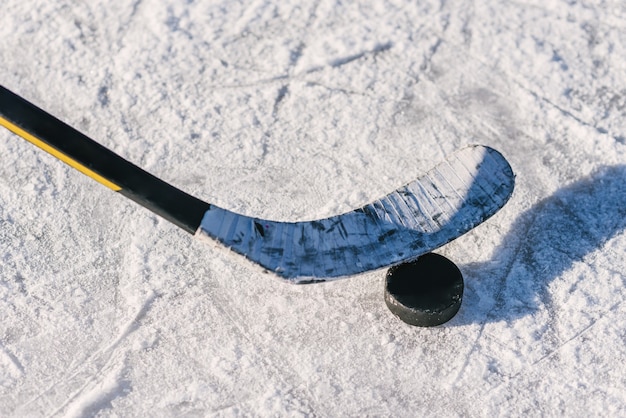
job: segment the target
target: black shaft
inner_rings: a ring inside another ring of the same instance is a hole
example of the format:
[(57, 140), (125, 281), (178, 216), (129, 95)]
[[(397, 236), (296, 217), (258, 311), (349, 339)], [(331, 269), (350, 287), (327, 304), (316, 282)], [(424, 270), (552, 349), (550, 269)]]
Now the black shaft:
[[(85, 168), (118, 186), (119, 192), (190, 233), (195, 233), (205, 212), (210, 208), (209, 204), (186, 193), (152, 175), (99, 144), (70, 126), (0, 85), (0, 116), (16, 127), (24, 131)], [(25, 135), (10, 129), (27, 139)]]

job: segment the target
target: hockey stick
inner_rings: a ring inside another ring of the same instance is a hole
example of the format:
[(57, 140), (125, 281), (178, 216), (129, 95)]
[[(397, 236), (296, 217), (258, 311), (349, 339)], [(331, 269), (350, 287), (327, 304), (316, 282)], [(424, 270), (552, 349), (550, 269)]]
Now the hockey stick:
[(198, 199), (144, 171), (28, 101), (0, 86), (0, 125), (37, 146), (109, 188), (124, 195), (198, 237), (208, 237), (281, 277), (295, 283), (318, 281), (352, 275), (405, 262), (438, 248), (470, 230), (497, 212), (508, 200), (514, 188), (514, 176), (510, 166), (500, 153), (488, 147), (472, 146), (459, 151), (418, 179), (374, 202), (350, 212), (324, 219), (298, 222), (281, 222), (254, 218), (234, 213)]

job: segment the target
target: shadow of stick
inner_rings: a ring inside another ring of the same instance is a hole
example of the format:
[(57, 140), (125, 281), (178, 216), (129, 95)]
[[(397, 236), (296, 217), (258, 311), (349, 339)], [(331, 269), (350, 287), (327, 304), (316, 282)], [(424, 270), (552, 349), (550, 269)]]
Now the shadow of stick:
[[(462, 267), (471, 290), (464, 303), (463, 314), (458, 318), (457, 325), (491, 322), (508, 321), (534, 314), (542, 306), (551, 306), (549, 284), (590, 253), (602, 247), (612, 238), (626, 228), (626, 165), (604, 167), (595, 174), (560, 190), (551, 196), (539, 202), (519, 217), (494, 253), (493, 260), (485, 263), (472, 263)], [(593, 277), (581, 277), (576, 280), (593, 280)]]

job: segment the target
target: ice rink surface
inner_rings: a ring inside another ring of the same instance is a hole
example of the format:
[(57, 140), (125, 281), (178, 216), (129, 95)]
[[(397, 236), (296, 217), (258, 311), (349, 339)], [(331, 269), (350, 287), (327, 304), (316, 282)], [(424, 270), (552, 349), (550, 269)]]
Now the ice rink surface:
[(404, 325), (387, 310), (383, 300), (384, 270), (324, 284), (301, 286), (286, 284), (213, 245), (207, 245), (4, 130), (0, 130), (0, 417), (338, 416), (626, 416), (626, 4), (622, 1), (344, 1), (120, 0), (84, 2), (36, 0), (3, 0), (0, 16), (0, 82), (141, 167), (204, 200), (247, 215), (290, 221), (314, 219), (349, 211), (404, 185), (456, 150), (472, 143), (496, 147), (510, 162), (517, 176), (513, 199), (489, 221), (438, 251), (458, 263), (467, 284), (461, 310), (450, 323), (425, 330)]

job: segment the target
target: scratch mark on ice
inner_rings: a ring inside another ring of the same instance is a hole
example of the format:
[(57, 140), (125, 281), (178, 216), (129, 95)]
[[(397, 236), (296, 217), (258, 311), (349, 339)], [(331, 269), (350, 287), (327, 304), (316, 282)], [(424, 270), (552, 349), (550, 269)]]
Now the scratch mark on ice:
[(471, 345), (471, 349), (467, 354), (464, 362), (454, 380), (453, 386), (457, 387), (470, 363), (472, 357), (475, 352), (480, 351), (479, 343), (484, 333), (486, 326), (490, 319), (494, 318), (496, 312), (504, 305), (503, 295), (506, 285), (507, 280), (512, 272), (517, 260), (521, 257), (521, 253), (524, 247), (526, 241), (525, 237), (529, 235), (531, 229), (536, 222), (540, 211), (535, 211), (531, 219), (528, 220), (522, 232), (511, 257), (505, 267), (503, 277), (495, 295), (493, 306), (489, 309), (485, 315), (486, 320), (481, 325), (478, 334)]
[(2, 344), (0, 344), (0, 365), (4, 365), (6, 367), (13, 377), (21, 377), (24, 373), (24, 367), (15, 355), (10, 351)]
[(48, 415), (49, 417), (61, 415), (66, 416), (74, 416), (95, 415), (97, 411), (108, 406), (113, 399), (125, 395), (131, 390), (129, 384), (123, 380), (127, 356), (130, 350), (126, 348), (120, 353), (118, 348), (139, 326), (139, 322), (144, 318), (154, 302), (160, 295), (152, 291), (141, 304), (135, 315), (122, 326), (117, 336), (109, 345), (95, 352), (70, 374), (59, 381), (54, 382), (43, 391), (22, 406), (24, 408), (47, 395), (51, 391), (62, 383), (70, 385), (84, 382), (80, 387), (70, 394), (64, 402)]

